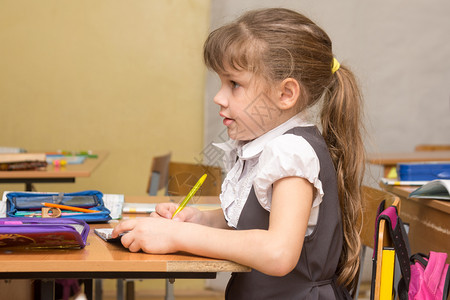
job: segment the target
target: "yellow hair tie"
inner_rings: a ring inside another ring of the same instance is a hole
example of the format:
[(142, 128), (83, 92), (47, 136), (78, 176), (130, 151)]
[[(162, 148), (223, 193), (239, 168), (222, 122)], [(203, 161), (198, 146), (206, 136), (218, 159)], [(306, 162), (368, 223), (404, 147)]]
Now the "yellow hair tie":
[(332, 73), (333, 74), (340, 68), (340, 64), (335, 57), (334, 59), (333, 57)]

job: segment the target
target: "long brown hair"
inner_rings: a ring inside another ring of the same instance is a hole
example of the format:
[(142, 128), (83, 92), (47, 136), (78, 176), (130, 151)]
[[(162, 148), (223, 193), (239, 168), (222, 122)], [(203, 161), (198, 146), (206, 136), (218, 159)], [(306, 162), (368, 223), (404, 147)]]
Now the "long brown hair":
[(322, 133), (327, 144), (337, 172), (339, 196), (342, 213), (344, 236), (344, 245), (339, 264), (338, 281), (350, 290), (354, 288), (359, 268), (359, 253), (361, 245), (359, 235), (361, 210), (361, 187), (365, 161), (363, 144), (360, 132), (361, 126), (360, 108), (361, 104), (361, 96), (354, 77), (348, 68), (342, 65), (336, 72), (332, 73), (333, 56), (331, 40), (323, 30), (306, 17), (289, 9), (275, 8), (249, 11), (237, 20), (212, 32), (205, 43), (204, 50), (204, 59), (207, 66), (218, 73), (226, 71), (226, 67), (250, 71), (264, 79), (269, 83), (276, 83), (288, 78), (294, 78), (299, 82), (301, 89), (299, 101), (301, 110), (312, 106), (323, 98), (321, 114)]

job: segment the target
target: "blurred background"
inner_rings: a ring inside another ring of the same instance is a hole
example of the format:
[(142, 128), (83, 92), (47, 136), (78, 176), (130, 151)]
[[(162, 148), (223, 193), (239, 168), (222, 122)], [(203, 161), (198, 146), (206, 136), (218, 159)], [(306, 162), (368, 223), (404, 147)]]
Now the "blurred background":
[[(212, 141), (223, 140), (223, 129), (213, 97), (218, 88), (218, 78), (203, 67), (202, 46), (209, 31), (235, 18), (248, 9), (267, 7), (287, 7), (304, 13), (325, 29), (333, 41), (335, 55), (340, 62), (351, 67), (360, 81), (365, 100), (366, 145), (369, 152), (412, 151), (417, 143), (450, 143), (450, 45), (448, 38), (450, 5), (449, 1), (380, 1), (372, 4), (355, 0), (333, 1), (198, 0), (67, 1), (46, 0), (38, 1), (1, 0), (0, 6), (0, 146), (20, 147), (30, 151), (83, 150), (106, 150), (110, 155), (90, 178), (78, 178), (75, 184), (36, 184), (37, 191), (74, 191), (96, 188), (106, 193), (145, 194), (152, 157), (172, 151), (172, 161), (199, 162)], [(1, 184), (0, 191), (22, 189), (21, 185)], [(369, 180), (377, 180), (378, 173), (370, 172)]]
[[(0, 0), (0, 147), (21, 147), (29, 151), (108, 151), (108, 157), (89, 178), (77, 178), (76, 183), (34, 184), (37, 191), (68, 192), (95, 189), (112, 194), (145, 195), (153, 157), (171, 152), (173, 161), (197, 163), (218, 163), (218, 157), (207, 156), (213, 141), (222, 141), (226, 138), (218, 107), (211, 101), (219, 87), (218, 76), (206, 70), (202, 58), (203, 42), (210, 31), (234, 19), (249, 9), (268, 7), (286, 7), (305, 13), (331, 36), (336, 59), (351, 68), (359, 79), (364, 97), (364, 121), (367, 132), (365, 139), (367, 152), (411, 152), (417, 144), (450, 144), (450, 43), (448, 39), (450, 24), (450, 1), (442, 0), (429, 2), (416, 0), (366, 2), (355, 0), (326, 1), (288, 0), (131, 0), (127, 1), (107, 0), (88, 1), (50, 0)], [(376, 186), (381, 174), (381, 168), (369, 166), (365, 183)], [(23, 184), (0, 184), (0, 191), (23, 190)], [(217, 289), (223, 288), (223, 281), (218, 280)]]

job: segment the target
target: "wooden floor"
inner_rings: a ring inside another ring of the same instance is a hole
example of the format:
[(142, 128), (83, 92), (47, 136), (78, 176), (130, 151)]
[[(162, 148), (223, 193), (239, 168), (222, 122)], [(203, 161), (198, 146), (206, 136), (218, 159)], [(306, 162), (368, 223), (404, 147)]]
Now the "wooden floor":
[[(180, 295), (175, 294), (175, 300), (225, 300), (224, 295), (221, 294), (213, 296), (201, 295), (201, 296), (197, 294), (189, 296), (190, 295)], [(164, 295), (160, 294), (162, 295), (136, 295), (135, 300), (164, 300)], [(103, 297), (103, 300), (114, 300), (117, 298), (115, 297)]]
[[(174, 292), (176, 300), (224, 300), (224, 292), (208, 290), (202, 287), (202, 280), (188, 280), (185, 282), (179, 282), (182, 280), (177, 280), (175, 283), (175, 287)], [(165, 291), (164, 288), (164, 281), (158, 282), (158, 280), (146, 280), (144, 281), (136, 281), (135, 300), (164, 300)], [(362, 283), (360, 287), (360, 295), (357, 299), (364, 300), (369, 300), (370, 283)], [(114, 289), (105, 290), (103, 294), (103, 300), (117, 300), (115, 287)]]
[[(205, 281), (198, 279), (177, 279), (174, 284), (174, 292), (176, 300), (224, 300), (224, 293), (216, 290), (212, 290), (205, 288)], [(135, 280), (135, 300), (164, 300), (165, 290), (165, 280), (157, 279), (152, 280)], [(0, 282), (0, 299), (32, 299), (31, 288), (31, 280), (5, 280)], [(103, 295), (102, 300), (117, 300), (117, 280), (105, 279), (102, 285)], [(369, 300), (370, 283), (362, 283), (360, 287), (360, 300)], [(84, 295), (79, 297), (71, 297), (70, 300), (81, 300), (86, 299)]]
[[(224, 293), (220, 291), (216, 291), (205, 289), (205, 280), (199, 279), (176, 279), (174, 285), (174, 294), (176, 300), (224, 300)], [(135, 300), (164, 300), (165, 292), (165, 280), (161, 279), (155, 279), (151, 280), (134, 280), (135, 288)], [(103, 285), (103, 300), (113, 300), (117, 299), (117, 280), (104, 280)]]

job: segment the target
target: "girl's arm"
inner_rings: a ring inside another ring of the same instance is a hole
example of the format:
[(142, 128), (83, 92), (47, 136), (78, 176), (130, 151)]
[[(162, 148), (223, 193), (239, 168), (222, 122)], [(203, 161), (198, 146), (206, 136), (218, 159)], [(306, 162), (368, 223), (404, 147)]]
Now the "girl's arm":
[(228, 230), (213, 228), (193, 223), (181, 222), (175, 222), (169, 219), (159, 218), (136, 219), (123, 222), (115, 227), (114, 236), (125, 231), (131, 231), (122, 237), (122, 244), (134, 253), (140, 250), (150, 253), (171, 253), (179, 251), (184, 251), (199, 255), (234, 261), (273, 276), (282, 276), (290, 272), (297, 263), (301, 252), (313, 198), (313, 185), (306, 180), (298, 177), (289, 177), (278, 180), (273, 186), (273, 191), (269, 230)]

